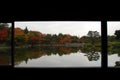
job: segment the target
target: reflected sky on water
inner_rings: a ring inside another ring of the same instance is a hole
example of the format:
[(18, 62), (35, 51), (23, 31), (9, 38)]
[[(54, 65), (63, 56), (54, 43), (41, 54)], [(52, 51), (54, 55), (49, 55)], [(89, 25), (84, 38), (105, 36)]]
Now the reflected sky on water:
[[(35, 58), (29, 58), (26, 60), (18, 61), (14, 63), (16, 63), (15, 67), (44, 67), (42, 68), (49, 67), (101, 67), (101, 55), (99, 51), (97, 55), (92, 55), (91, 58), (92, 56), (94, 60), (91, 60), (91, 62), (88, 58), (88, 57), (90, 58), (89, 54), (90, 55), (91, 55), (90, 51), (89, 53), (82, 53), (79, 49), (77, 52), (71, 53), (73, 52), (65, 54), (61, 56), (58, 54), (53, 54), (49, 55), (43, 54), (42, 56)], [(39, 54), (41, 53), (39, 52), (38, 52)], [(97, 59), (95, 58), (96, 56), (97, 58)]]
[(114, 67), (116, 62), (116, 61), (120, 61), (120, 57), (118, 57), (118, 54), (111, 54), (113, 55), (109, 55), (108, 58), (108, 66), (110, 67)]

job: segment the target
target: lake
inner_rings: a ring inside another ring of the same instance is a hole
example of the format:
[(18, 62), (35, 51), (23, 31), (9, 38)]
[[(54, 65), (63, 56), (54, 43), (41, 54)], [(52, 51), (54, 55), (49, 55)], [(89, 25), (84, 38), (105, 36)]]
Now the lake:
[(31, 48), (15, 48), (14, 61), (15, 59), (15, 67), (24, 67), (22, 68), (30, 67), (37, 68), (35, 67), (42, 68), (52, 68), (61, 67), (59, 68), (64, 67), (101, 67), (101, 52), (99, 50), (91, 48), (86, 48), (88, 49), (77, 47), (61, 47), (49, 46), (51, 47), (47, 47)]
[(11, 65), (11, 49), (5, 48), (0, 48), (0, 66), (3, 65)]
[(111, 49), (112, 48), (108, 48), (108, 67), (120, 67), (120, 50), (117, 46), (117, 48), (113, 48)]

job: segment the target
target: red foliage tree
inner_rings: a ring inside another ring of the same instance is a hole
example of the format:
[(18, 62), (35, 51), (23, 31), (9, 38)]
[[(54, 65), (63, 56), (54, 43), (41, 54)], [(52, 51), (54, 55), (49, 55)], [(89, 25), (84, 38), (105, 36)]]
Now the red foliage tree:
[(31, 41), (35, 43), (39, 43), (40, 42), (40, 38), (36, 37), (32, 37), (31, 40)]
[(8, 35), (8, 30), (6, 29), (2, 29), (4, 30), (0, 30), (0, 41), (2, 41), (6, 39)]
[(33, 37), (29, 39), (28, 43), (32, 45), (32, 46), (36, 44), (39, 44), (40, 42), (40, 38), (38, 37)]
[(60, 43), (65, 44), (63, 43), (71, 42), (71, 37), (68, 33), (65, 37), (60, 39), (59, 42)]

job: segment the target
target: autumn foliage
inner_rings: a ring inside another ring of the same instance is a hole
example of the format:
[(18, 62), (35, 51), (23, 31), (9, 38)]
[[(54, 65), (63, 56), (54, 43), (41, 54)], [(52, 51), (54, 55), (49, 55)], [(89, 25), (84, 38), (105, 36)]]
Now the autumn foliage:
[(74, 43), (89, 43), (90, 42), (90, 38), (87, 36), (83, 36), (80, 38), (76, 36), (73, 36), (69, 34), (65, 34), (59, 33), (58, 35), (54, 34), (44, 34), (38, 31), (30, 31), (32, 30), (28, 31), (27, 26), (24, 30), (20, 28), (15, 28), (14, 31), (15, 29), (14, 33), (15, 43), (19, 44), (17, 45), (21, 44), (22, 41), (22, 45), (37, 45), (41, 44), (39, 45), (43, 44), (41, 45), (46, 44), (59, 44)]
[(40, 38), (36, 37), (33, 37), (29, 39), (29, 43), (34, 44), (36, 44), (40, 42)]
[(5, 30), (0, 30), (0, 39), (1, 41), (7, 38), (8, 34), (8, 30), (4, 29)]
[(4, 45), (10, 44), (11, 38), (11, 28), (7, 27), (4, 25), (2, 24), (4, 23), (0, 23), (0, 44), (6, 44)]
[[(21, 45), (25, 45), (29, 44), (33, 45), (34, 44), (38, 44), (40, 41), (40, 37), (42, 37), (42, 33), (37, 31), (29, 31), (26, 33), (23, 29), (19, 28), (15, 28), (14, 31), (14, 33), (15, 45), (19, 45), (17, 46)], [(26, 30), (26, 29), (25, 28), (25, 30)]]
[(21, 36), (19, 35), (24, 36), (25, 35), (23, 30), (19, 28), (15, 28), (14, 31), (14, 37)]
[[(26, 32), (20, 28), (15, 28), (14, 31), (15, 29), (14, 33), (14, 37), (16, 42), (14, 43), (22, 43), (20, 42), (16, 39), (21, 39), (21, 41), (25, 41), (26, 43), (24, 44), (33, 44), (31, 45), (35, 44), (39, 44), (37, 43), (42, 44), (51, 44), (55, 43), (58, 44), (62, 44), (74, 42), (78, 42), (79, 40), (80, 39), (76, 37), (76, 38), (72, 36), (69, 34), (64, 34), (60, 33), (59, 35), (53, 34), (54, 35), (50, 34), (44, 34), (40, 32), (36, 31), (30, 31), (32, 30), (29, 31), (27, 30), (29, 32), (25, 33)], [(22, 40), (23, 37), (25, 40)], [(22, 37), (22, 38), (19, 37), (23, 36)], [(27, 29), (26, 27), (25, 31), (26, 29)]]

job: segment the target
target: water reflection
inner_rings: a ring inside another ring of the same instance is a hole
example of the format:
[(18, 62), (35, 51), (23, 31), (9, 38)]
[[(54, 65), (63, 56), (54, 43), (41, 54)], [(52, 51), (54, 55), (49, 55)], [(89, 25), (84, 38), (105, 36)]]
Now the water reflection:
[[(52, 46), (50, 47), (46, 47), (32, 48), (33, 49), (29, 48), (15, 49), (15, 54), (14, 56), (15, 60), (14, 58), (15, 62), (15, 65), (21, 65), (21, 63), (25, 62), (26, 66), (28, 64), (29, 60), (33, 60), (33, 61), (38, 59), (42, 59), (43, 57), (43, 56), (48, 58), (48, 57), (50, 58), (51, 56), (54, 57), (54, 61), (55, 61), (57, 62), (57, 57), (61, 58), (60, 57), (62, 58), (62, 65), (65, 61), (71, 62), (75, 60), (75, 58), (77, 59), (76, 55), (82, 55), (80, 56), (84, 55), (84, 58), (87, 58), (87, 60), (93, 62), (91, 61), (96, 61), (100, 60), (100, 49), (94, 48), (96, 47), (87, 48), (83, 47), (85, 48), (81, 47), (58, 47)], [(71, 61), (70, 59), (68, 61), (68, 57), (70, 58), (70, 54), (71, 56), (72, 57), (73, 55), (73, 58), (71, 58)], [(82, 61), (82, 57), (77, 58)], [(79, 61), (77, 62), (75, 63), (77, 63), (81, 62)], [(96, 66), (98, 66), (102, 65), (100, 64), (98, 65)], [(59, 62), (61, 59), (58, 60)], [(51, 61), (49, 60), (48, 60), (49, 62)], [(67, 55), (69, 56), (65, 56), (66, 55)], [(55, 57), (56, 55), (56, 59)], [(64, 60), (65, 59), (67, 60)], [(52, 61), (53, 63), (53, 60)]]
[(100, 56), (98, 53), (100, 52), (100, 48), (90, 47), (88, 48), (86, 48), (81, 51), (87, 55), (84, 56), (87, 56), (89, 61), (95, 61), (99, 60)]
[(0, 48), (0, 65), (10, 65), (11, 63), (11, 49)]
[(120, 67), (120, 48), (119, 50), (120, 47), (112, 47), (108, 48), (108, 66), (113, 67)]

